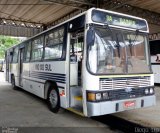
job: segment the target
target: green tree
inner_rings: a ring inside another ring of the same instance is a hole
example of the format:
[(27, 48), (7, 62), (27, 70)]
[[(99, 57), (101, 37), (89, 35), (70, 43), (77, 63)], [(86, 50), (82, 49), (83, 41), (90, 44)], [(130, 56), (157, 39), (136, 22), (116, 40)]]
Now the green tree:
[(4, 36), (0, 35), (0, 59), (5, 57), (5, 51), (9, 48), (19, 43), (21, 41), (17, 38), (14, 38), (6, 36)]

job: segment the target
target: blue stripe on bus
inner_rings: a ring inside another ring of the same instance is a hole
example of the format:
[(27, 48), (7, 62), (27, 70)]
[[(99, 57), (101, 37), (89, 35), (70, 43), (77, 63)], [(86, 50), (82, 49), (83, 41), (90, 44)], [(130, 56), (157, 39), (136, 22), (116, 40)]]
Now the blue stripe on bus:
[(31, 73), (30, 76), (38, 76), (45, 77), (43, 76), (50, 78), (55, 78), (61, 80), (65, 80), (67, 78), (65, 76), (61, 77), (63, 76), (56, 76), (52, 74), (50, 74), (42, 73), (44, 74), (40, 73)]
[(60, 80), (55, 78), (47, 77), (42, 76), (44, 77), (40, 76), (32, 76), (30, 77), (35, 78), (47, 80), (53, 80), (57, 82), (65, 83), (65, 80)]
[(55, 73), (57, 74), (53, 73), (39, 72), (31, 72), (30, 75), (30, 77), (35, 78), (41, 79), (44, 80), (53, 80), (60, 83), (66, 83), (66, 78), (65, 74), (59, 74)]
[(57, 76), (66, 76), (66, 74), (53, 73), (45, 72), (43, 72), (31, 71), (31, 73), (38, 73), (47, 74), (51, 74)]
[(37, 77), (33, 76), (35, 77), (32, 76), (32, 78), (35, 78), (45, 80), (49, 80), (54, 81), (60, 83), (67, 83), (64, 81), (60, 81), (56, 79), (54, 79), (43, 77)]
[(44, 76), (53, 77), (61, 79), (65, 79), (65, 77), (52, 75), (47, 74), (43, 73), (45, 74), (34, 73), (31, 73), (30, 76), (33, 76), (31, 75), (36, 76)]

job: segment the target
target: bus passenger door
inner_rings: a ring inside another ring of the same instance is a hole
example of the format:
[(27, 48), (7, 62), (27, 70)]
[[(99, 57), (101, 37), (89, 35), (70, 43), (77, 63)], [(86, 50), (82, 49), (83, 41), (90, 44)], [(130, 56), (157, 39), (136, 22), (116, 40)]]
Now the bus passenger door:
[(23, 86), (23, 81), (22, 83), (23, 76), (22, 72), (23, 74), (23, 58), (24, 52), (24, 48), (21, 48), (19, 51), (19, 57), (18, 61), (19, 65), (18, 63), (19, 69), (18, 68), (19, 72), (19, 86)]
[(76, 51), (75, 50), (76, 48), (75, 47), (77, 40), (76, 38), (71, 37), (70, 44), (70, 86), (77, 86), (78, 84), (78, 64), (77, 57), (77, 53), (75, 53)]
[(82, 66), (82, 57), (83, 41), (84, 32), (77, 32), (73, 33), (70, 33), (70, 61), (69, 65), (70, 77), (70, 107), (75, 108), (73, 109), (80, 111), (78, 112), (83, 112), (82, 97), (82, 84), (81, 80), (82, 74), (81, 76)]

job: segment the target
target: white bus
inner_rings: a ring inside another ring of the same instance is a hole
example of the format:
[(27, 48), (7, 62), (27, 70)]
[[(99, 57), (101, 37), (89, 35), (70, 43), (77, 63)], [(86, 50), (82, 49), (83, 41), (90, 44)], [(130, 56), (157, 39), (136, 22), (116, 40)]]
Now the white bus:
[(160, 75), (160, 40), (151, 40), (149, 43), (150, 47), (151, 61), (151, 65), (154, 75), (154, 81), (157, 85), (158, 84), (160, 83), (160, 77), (159, 79)]
[(152, 106), (155, 105), (154, 82), (153, 72), (151, 71), (148, 48), (148, 25), (146, 20), (139, 18), (119, 13), (95, 8), (91, 8), (85, 12), (78, 15), (39, 34), (11, 48), (6, 51), (6, 65), (7, 69), (6, 74), (6, 80), (12, 83), (13, 88), (17, 87), (17, 86), (44, 99), (47, 99), (49, 107), (52, 112), (58, 112), (60, 107), (87, 117), (103, 115), (128, 110)]

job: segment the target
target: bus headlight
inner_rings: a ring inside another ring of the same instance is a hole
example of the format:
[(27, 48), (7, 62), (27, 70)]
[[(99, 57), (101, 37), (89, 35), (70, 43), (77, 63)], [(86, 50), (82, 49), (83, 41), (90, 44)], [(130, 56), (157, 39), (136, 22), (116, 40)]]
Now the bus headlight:
[(108, 92), (104, 92), (102, 93), (103, 97), (104, 101), (105, 99), (109, 99), (109, 97)]
[(147, 88), (146, 87), (145, 92), (146, 95), (149, 94), (149, 89)]
[(87, 100), (90, 101), (100, 101), (102, 97), (101, 93), (97, 93), (93, 92), (94, 93), (90, 92), (87, 94)]
[(101, 100), (102, 96), (101, 93), (96, 93), (96, 100), (99, 100), (97, 101)]
[(88, 92), (87, 95), (87, 100), (90, 101), (97, 102), (95, 101), (100, 101), (109, 100), (109, 96), (108, 92)]
[(152, 88), (151, 87), (149, 93), (152, 94), (154, 93), (154, 89)]
[(154, 94), (154, 88), (146, 88), (144, 92), (146, 94), (144, 95), (149, 95)]

